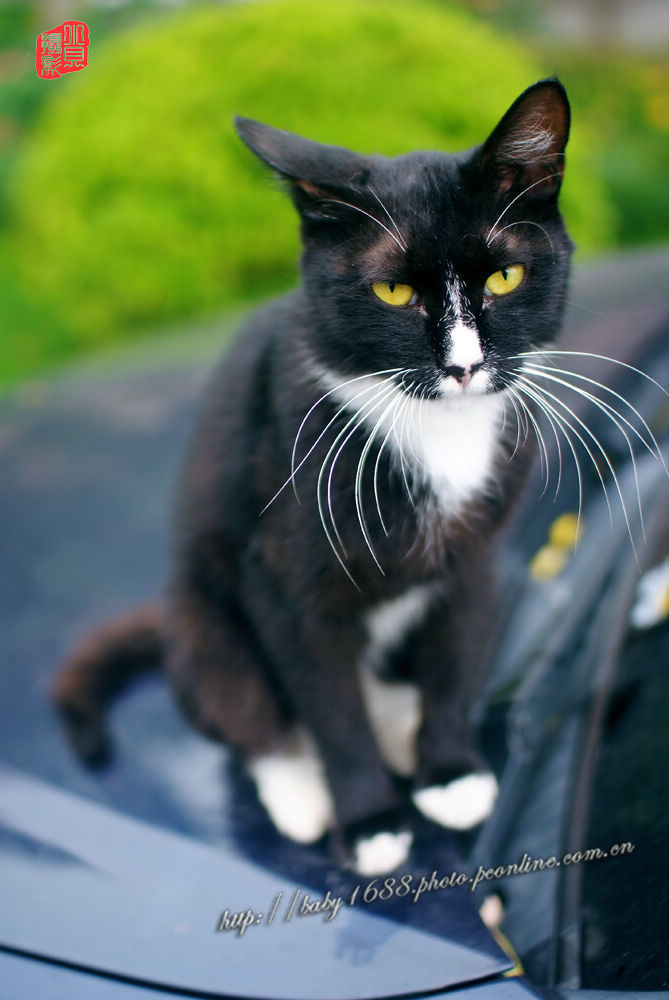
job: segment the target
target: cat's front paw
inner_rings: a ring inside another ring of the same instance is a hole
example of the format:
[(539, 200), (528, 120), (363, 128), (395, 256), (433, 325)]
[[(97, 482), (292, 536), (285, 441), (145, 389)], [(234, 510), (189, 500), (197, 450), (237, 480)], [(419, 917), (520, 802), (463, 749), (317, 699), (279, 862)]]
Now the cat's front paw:
[(498, 785), (494, 775), (490, 772), (468, 774), (442, 785), (434, 785), (415, 791), (412, 796), (415, 805), (425, 817), (445, 827), (456, 830), (468, 830), (487, 818), (492, 811), (498, 794)]
[(402, 804), (348, 825), (336, 832), (332, 844), (336, 858), (343, 866), (352, 869), (359, 875), (366, 877), (378, 876), (390, 873), (405, 863), (409, 855), (414, 838), (411, 814), (406, 805)]
[(281, 751), (253, 758), (248, 765), (249, 771), (256, 784), (258, 795), (279, 832), (298, 843), (308, 844), (318, 841), (334, 823), (334, 807), (321, 762), (313, 742), (305, 733), (298, 731)]
[(407, 860), (413, 841), (413, 834), (407, 830), (398, 832), (379, 832), (367, 837), (362, 837), (355, 841), (351, 852), (352, 856), (353, 866), (357, 874), (367, 877), (386, 874), (396, 869)]

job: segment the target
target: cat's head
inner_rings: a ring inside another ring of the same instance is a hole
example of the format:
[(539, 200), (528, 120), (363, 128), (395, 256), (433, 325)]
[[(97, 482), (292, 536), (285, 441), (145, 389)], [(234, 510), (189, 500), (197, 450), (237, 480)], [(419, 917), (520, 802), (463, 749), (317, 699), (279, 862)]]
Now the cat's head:
[(346, 375), (401, 369), (403, 389), (424, 397), (468, 397), (502, 390), (518, 367), (517, 355), (553, 340), (560, 324), (572, 248), (557, 203), (564, 167), (570, 116), (568, 100), (561, 84), (552, 78), (533, 85), (517, 99), (483, 145), (464, 153), (416, 152), (394, 158), (361, 155), (342, 148), (325, 145), (246, 119), (236, 118), (237, 132), (252, 150), (286, 180), (302, 221), (304, 286), (315, 321), (313, 347), (324, 366)]

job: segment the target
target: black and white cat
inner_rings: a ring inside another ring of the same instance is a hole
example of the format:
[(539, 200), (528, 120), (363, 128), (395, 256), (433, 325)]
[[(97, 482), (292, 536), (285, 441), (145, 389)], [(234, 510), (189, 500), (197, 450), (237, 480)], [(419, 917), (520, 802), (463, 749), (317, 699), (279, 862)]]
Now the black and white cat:
[[(286, 182), (301, 219), (303, 284), (294, 294), (269, 304), (244, 327), (212, 382), (181, 485), (174, 568), (164, 607), (105, 629), (77, 651), (58, 679), (55, 696), (79, 750), (93, 760), (107, 749), (101, 715), (104, 704), (134, 668), (162, 659), (187, 716), (202, 732), (235, 748), (245, 760), (276, 828), (296, 841), (313, 842), (332, 829), (336, 850), (365, 875), (390, 870), (405, 861), (411, 844), (410, 811), (413, 807), (444, 826), (465, 828), (482, 820), (492, 807), (497, 785), (478, 753), (469, 715), (480, 681), (480, 648), (491, 617), (492, 541), (521, 488), (529, 458), (519, 415), (524, 354), (554, 340), (562, 315), (572, 247), (557, 205), (569, 127), (569, 103), (559, 82), (545, 79), (522, 93), (481, 148), (457, 155), (419, 152), (391, 159), (324, 145), (245, 119), (236, 119), (238, 134)], [(401, 791), (396, 773), (412, 779), (411, 803)], [(387, 720), (398, 707), (404, 712), (398, 729)]]

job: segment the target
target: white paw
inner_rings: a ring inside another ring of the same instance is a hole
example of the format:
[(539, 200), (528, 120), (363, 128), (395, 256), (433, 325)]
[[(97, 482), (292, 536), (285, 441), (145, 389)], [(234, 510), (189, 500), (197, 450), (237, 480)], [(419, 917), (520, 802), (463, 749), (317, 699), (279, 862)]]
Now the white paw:
[(249, 763), (249, 771), (256, 784), (258, 796), (279, 832), (297, 842), (307, 844), (319, 840), (332, 825), (334, 820), (334, 807), (321, 762), (312, 740), (305, 733), (297, 733), (290, 747), (273, 753), (254, 758)]
[(381, 875), (392, 871), (400, 865), (407, 859), (413, 839), (413, 833), (406, 831), (396, 833), (382, 832), (356, 842), (353, 853), (355, 869), (357, 873), (364, 876)]
[(493, 773), (487, 772), (466, 775), (442, 786), (434, 786), (422, 789), (413, 793), (413, 800), (418, 809), (428, 818), (446, 827), (457, 830), (466, 830), (478, 824), (488, 817), (492, 811), (498, 792), (498, 785)]

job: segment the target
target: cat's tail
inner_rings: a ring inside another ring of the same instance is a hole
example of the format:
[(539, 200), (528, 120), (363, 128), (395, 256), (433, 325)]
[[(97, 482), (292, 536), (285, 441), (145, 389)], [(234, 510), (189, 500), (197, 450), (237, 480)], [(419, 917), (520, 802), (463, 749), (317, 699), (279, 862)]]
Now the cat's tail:
[(93, 766), (103, 764), (110, 756), (111, 742), (105, 721), (105, 709), (135, 676), (162, 665), (165, 649), (162, 609), (158, 605), (144, 607), (96, 630), (80, 644), (60, 667), (52, 691), (52, 697), (64, 723), (69, 740), (76, 752), (84, 761)]

